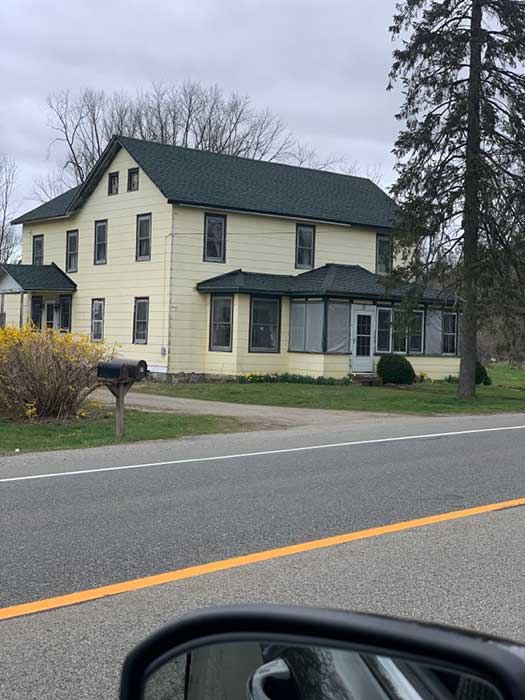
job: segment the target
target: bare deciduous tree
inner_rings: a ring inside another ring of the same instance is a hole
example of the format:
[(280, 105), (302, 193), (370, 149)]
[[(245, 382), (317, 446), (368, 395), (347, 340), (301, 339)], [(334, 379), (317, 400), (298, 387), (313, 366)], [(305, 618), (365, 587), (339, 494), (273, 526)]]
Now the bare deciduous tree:
[(75, 185), (82, 183), (102, 152), (113, 134), (118, 134), (170, 144), (249, 158), (290, 163), (325, 168), (339, 162), (334, 157), (323, 161), (317, 159), (314, 151), (298, 143), (281, 119), (267, 110), (255, 110), (249, 98), (233, 93), (228, 95), (218, 86), (205, 87), (196, 82), (186, 82), (180, 85), (153, 84), (150, 89), (132, 96), (124, 92), (107, 93), (88, 89), (74, 95), (67, 90), (51, 95), (48, 99), (50, 126), (56, 134), (51, 145), (61, 143), (64, 150), (63, 170), (66, 176), (61, 178), (56, 174), (39, 183), (37, 189), (40, 195), (65, 189), (71, 179)]
[(15, 228), (10, 223), (13, 213), (14, 204), (13, 201), (17, 170), (16, 164), (12, 158), (6, 154), (0, 152), (0, 263), (10, 262), (16, 250), (18, 242)]

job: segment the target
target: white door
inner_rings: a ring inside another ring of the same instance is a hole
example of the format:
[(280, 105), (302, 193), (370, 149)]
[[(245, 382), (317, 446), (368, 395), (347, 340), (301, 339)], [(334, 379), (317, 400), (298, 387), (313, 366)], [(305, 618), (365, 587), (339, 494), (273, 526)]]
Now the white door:
[(355, 373), (372, 373), (374, 364), (373, 358), (374, 348), (374, 312), (353, 306), (352, 311), (352, 346), (351, 371)]

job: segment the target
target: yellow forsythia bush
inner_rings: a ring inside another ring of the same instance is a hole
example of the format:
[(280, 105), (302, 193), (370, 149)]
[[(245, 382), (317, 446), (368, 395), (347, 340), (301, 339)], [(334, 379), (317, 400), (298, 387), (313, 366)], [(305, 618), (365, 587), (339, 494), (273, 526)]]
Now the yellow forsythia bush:
[(114, 349), (102, 343), (93, 343), (89, 338), (61, 332), (47, 331), (42, 333), (28, 325), (22, 328), (8, 327), (0, 330), (0, 414), (31, 419), (49, 417), (62, 418), (75, 415), (82, 403), (97, 385), (96, 366), (99, 361), (111, 359), (115, 353)]

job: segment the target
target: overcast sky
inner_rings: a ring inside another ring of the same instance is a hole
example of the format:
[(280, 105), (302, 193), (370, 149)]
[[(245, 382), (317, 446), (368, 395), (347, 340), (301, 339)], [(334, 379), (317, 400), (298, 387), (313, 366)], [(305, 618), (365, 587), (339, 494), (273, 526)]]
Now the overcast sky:
[(380, 166), (383, 187), (392, 182), (392, 145), (399, 125), (393, 117), (400, 104), (399, 91), (386, 93), (387, 75), (391, 60), (392, 45), (388, 32), (395, 0), (0, 0), (0, 88), (0, 149), (15, 157), (19, 171), (18, 192), (21, 210), (33, 204), (31, 194), (34, 178), (52, 170), (59, 151), (47, 152), (51, 136), (45, 102), (47, 94), (66, 88), (73, 90), (86, 87), (135, 91), (157, 81), (180, 83), (187, 78), (249, 95), (256, 107), (268, 107), (282, 117), (299, 138), (317, 150), (320, 156), (337, 155), (358, 163), (362, 172)]

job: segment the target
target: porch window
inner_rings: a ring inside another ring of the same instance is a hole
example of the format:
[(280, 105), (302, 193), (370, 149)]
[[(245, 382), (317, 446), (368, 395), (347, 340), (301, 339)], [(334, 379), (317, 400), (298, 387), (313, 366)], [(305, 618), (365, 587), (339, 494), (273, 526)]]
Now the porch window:
[(148, 340), (149, 312), (149, 298), (144, 297), (142, 298), (135, 298), (134, 315), (134, 322), (133, 343), (138, 344), (147, 344)]
[(409, 353), (420, 354), (423, 352), (423, 327), (424, 311), (414, 311), (408, 326), (408, 345)]
[(251, 297), (251, 304), (250, 327), (250, 335), (249, 352), (263, 352), (278, 353), (280, 350), (280, 307), (281, 303), (279, 298), (261, 298)]
[(107, 264), (107, 220), (95, 221), (94, 248), (94, 264)]
[(443, 354), (452, 355), (456, 354), (457, 350), (457, 314), (452, 312), (443, 312), (443, 322), (442, 329), (443, 327), (442, 350)]
[(78, 230), (71, 230), (66, 232), (66, 272), (76, 272), (78, 268)]
[(210, 327), (210, 336), (209, 349), (212, 351), (227, 352), (232, 352), (232, 330), (233, 308), (233, 296), (211, 296)]
[(407, 331), (405, 315), (404, 313), (398, 310), (394, 310), (392, 336), (393, 352), (406, 354), (407, 350)]
[(376, 236), (376, 273), (385, 275), (391, 272), (392, 268), (392, 240), (389, 234), (378, 234)]
[(33, 265), (43, 265), (44, 257), (44, 238), (43, 234), (33, 236), (32, 242), (32, 261)]
[(332, 300), (327, 303), (327, 316), (326, 351), (329, 353), (350, 353), (350, 302), (346, 301)]
[(92, 299), (91, 322), (91, 340), (98, 342), (103, 341), (104, 335), (104, 331), (105, 299)]
[(213, 215), (205, 214), (204, 250), (203, 260), (211, 262), (225, 262), (226, 238), (226, 216), (220, 215)]
[(40, 330), (42, 325), (42, 311), (43, 301), (42, 296), (31, 296), (31, 322), (36, 328)]
[(60, 331), (71, 332), (71, 311), (72, 297), (69, 295), (61, 295), (59, 304), (60, 308)]
[(290, 335), (289, 350), (300, 352), (310, 352), (319, 353), (323, 352), (324, 305), (323, 300), (303, 300), (299, 301), (292, 301), (291, 305), (290, 324)]
[(140, 261), (151, 260), (151, 214), (143, 214), (137, 216), (136, 247), (136, 260)]
[(380, 353), (390, 353), (391, 349), (392, 333), (392, 309), (388, 308), (378, 308), (377, 313), (377, 326), (376, 351)]
[(314, 265), (315, 251), (315, 226), (311, 225), (297, 224), (296, 229), (296, 246), (295, 267), (302, 269), (313, 269)]

